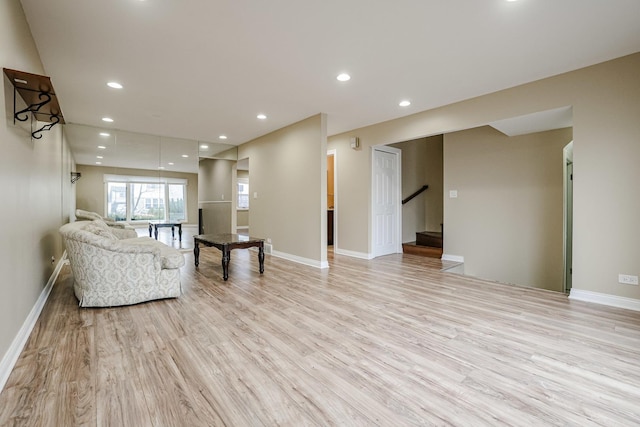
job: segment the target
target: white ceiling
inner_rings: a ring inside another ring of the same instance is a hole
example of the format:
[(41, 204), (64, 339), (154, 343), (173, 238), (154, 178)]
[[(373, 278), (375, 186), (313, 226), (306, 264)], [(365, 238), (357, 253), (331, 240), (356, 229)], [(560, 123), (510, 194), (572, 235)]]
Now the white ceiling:
[[(234, 146), (320, 112), (327, 113), (329, 135), (467, 99), (640, 51), (639, 0), (401, 0), (394, 1), (346, 0), (305, 1), (301, 0), (82, 0), (21, 0), (47, 75), (51, 77), (67, 122), (191, 140), (218, 142), (218, 135), (225, 134)], [(335, 79), (340, 72), (349, 72), (353, 79), (343, 84)], [(125, 85), (123, 90), (112, 89), (105, 85), (112, 79)], [(397, 104), (405, 98), (413, 103), (404, 109)], [(100, 120), (107, 115), (116, 121), (108, 126)], [(267, 121), (256, 120), (257, 113), (267, 114)]]
[(544, 131), (569, 127), (573, 125), (572, 106), (560, 107), (562, 108), (553, 109), (505, 119), (488, 123), (491, 126), (508, 136), (515, 136)]

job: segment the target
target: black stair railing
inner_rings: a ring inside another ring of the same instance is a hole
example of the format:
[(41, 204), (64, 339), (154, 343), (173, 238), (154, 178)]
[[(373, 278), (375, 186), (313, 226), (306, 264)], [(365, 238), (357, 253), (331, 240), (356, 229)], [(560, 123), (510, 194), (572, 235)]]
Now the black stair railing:
[(416, 190), (416, 191), (406, 198), (402, 200), (402, 205), (406, 204), (408, 202), (423, 192), (429, 188), (429, 186), (427, 185), (423, 185), (420, 189)]

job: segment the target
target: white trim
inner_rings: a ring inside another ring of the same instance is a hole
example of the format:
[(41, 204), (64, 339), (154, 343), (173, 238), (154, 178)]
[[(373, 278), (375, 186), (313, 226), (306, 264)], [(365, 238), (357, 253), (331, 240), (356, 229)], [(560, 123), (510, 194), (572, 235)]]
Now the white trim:
[(334, 245), (334, 253), (336, 254), (348, 256), (361, 259), (370, 260), (374, 258), (373, 254), (353, 251), (337, 248)]
[(456, 255), (448, 254), (444, 254), (441, 256), (441, 260), (448, 261), (463, 263), (464, 263), (464, 258), (465, 257)]
[(9, 348), (0, 362), (0, 392), (2, 392), (11, 373), (38, 319), (62, 268), (66, 263), (66, 251), (65, 251), (33, 307), (14, 339)]
[(636, 311), (640, 311), (640, 300), (632, 298), (623, 297), (607, 294), (583, 290), (572, 288), (570, 291), (569, 299), (573, 300), (593, 303), (610, 306), (632, 310)]
[(306, 258), (282, 252), (272, 250), (271, 255), (291, 261), (302, 264), (322, 269), (329, 268), (328, 261), (320, 261)]
[(199, 205), (206, 204), (216, 204), (220, 203), (224, 204), (225, 203), (229, 204), (233, 202), (230, 200), (225, 200), (223, 201), (199, 201), (198, 203)]

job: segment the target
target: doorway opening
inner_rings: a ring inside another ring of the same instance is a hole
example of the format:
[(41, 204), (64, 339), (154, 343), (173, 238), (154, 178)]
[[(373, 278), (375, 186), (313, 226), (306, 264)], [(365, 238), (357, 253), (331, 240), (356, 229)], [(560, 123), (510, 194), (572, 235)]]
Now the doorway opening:
[(249, 235), (249, 219), (250, 199), (249, 166), (249, 158), (238, 160), (236, 169), (235, 200), (236, 211), (235, 214), (235, 228), (237, 234)]
[(336, 219), (337, 207), (337, 190), (336, 192), (337, 177), (336, 158), (337, 154), (335, 149), (327, 151), (327, 246), (337, 246), (337, 223)]
[(572, 286), (572, 244), (573, 214), (573, 141), (564, 147), (563, 152), (564, 174), (564, 205), (563, 209), (564, 225), (564, 234), (563, 238), (564, 258), (563, 292), (570, 293)]

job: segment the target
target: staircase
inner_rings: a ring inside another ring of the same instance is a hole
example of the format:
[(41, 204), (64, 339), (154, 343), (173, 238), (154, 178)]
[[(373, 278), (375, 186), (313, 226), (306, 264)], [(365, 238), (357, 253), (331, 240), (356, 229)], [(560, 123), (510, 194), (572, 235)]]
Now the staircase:
[(442, 232), (436, 232), (425, 231), (416, 233), (416, 241), (407, 243), (403, 243), (403, 253), (418, 255), (433, 258), (441, 258), (443, 251), (443, 236)]

